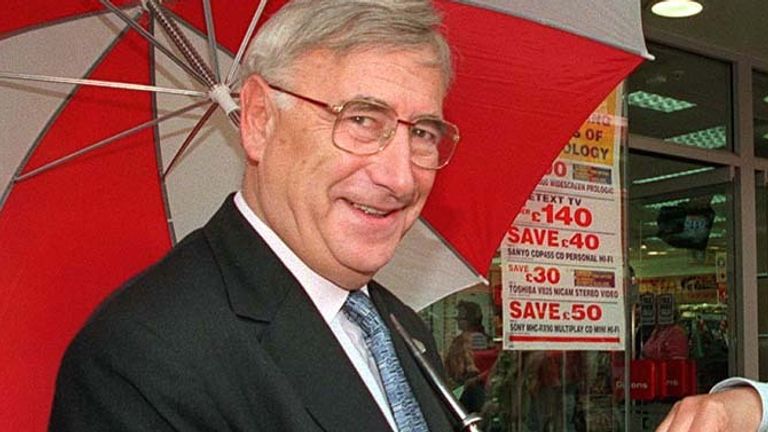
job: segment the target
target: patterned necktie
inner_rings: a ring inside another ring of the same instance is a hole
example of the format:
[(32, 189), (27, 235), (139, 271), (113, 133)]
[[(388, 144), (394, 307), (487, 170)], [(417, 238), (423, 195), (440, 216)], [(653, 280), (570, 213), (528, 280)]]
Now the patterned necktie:
[(375, 361), (399, 432), (429, 432), (428, 427), (400, 364), (388, 329), (368, 296), (359, 290), (350, 292), (342, 310), (349, 319), (360, 327), (363, 332), (365, 342)]

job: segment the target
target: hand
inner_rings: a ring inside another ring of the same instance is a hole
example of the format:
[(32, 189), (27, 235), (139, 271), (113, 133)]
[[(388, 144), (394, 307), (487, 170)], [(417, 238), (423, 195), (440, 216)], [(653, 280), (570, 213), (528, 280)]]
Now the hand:
[(656, 432), (677, 432), (698, 431), (721, 432), (731, 431), (746, 432), (757, 431), (762, 417), (762, 402), (757, 392), (750, 387), (738, 387), (711, 394), (688, 397), (676, 403), (672, 409), (656, 430)]

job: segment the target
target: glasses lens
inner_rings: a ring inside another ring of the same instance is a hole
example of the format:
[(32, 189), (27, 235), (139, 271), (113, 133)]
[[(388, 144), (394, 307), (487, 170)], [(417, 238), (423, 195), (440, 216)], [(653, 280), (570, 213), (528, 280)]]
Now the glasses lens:
[(412, 157), (413, 163), (421, 167), (431, 169), (437, 169), (446, 165), (454, 153), (458, 139), (458, 132), (455, 126), (437, 119), (423, 119), (417, 121), (410, 129), (410, 134)]
[[(333, 133), (333, 142), (338, 148), (354, 154), (363, 155), (372, 155), (384, 149), (395, 132), (398, 122), (396, 113), (388, 106), (361, 100), (354, 100), (346, 103), (338, 114)], [(453, 125), (436, 118), (422, 118), (408, 124), (410, 137), (411, 159), (415, 165), (429, 169), (439, 169), (446, 165), (454, 153), (459, 137), (457, 128)]]
[(394, 112), (388, 107), (364, 101), (352, 101), (347, 103), (338, 115), (334, 129), (334, 143), (343, 150), (362, 155), (373, 154), (381, 150), (386, 143), (397, 122)]

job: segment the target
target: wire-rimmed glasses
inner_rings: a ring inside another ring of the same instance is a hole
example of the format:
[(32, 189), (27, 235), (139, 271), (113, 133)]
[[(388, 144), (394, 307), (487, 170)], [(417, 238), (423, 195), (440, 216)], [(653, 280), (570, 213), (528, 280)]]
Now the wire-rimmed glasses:
[(436, 170), (447, 165), (454, 153), (460, 138), (458, 128), (453, 124), (433, 116), (421, 116), (411, 121), (400, 119), (392, 107), (372, 99), (362, 98), (353, 99), (337, 105), (332, 105), (270, 84), (270, 88), (323, 108), (336, 116), (332, 137), (332, 141), (336, 147), (346, 152), (358, 155), (373, 155), (385, 149), (394, 137), (398, 123), (408, 127), (412, 163), (422, 168)]

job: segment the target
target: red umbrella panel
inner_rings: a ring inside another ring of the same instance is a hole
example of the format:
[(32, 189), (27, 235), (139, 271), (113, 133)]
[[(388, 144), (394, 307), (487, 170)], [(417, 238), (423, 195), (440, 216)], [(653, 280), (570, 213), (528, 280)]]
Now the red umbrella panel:
[[(28, 74), (75, 78), (68, 83), (0, 79), (0, 128), (4, 134), (0, 164), (0, 399), (0, 425), (7, 430), (45, 430), (57, 366), (66, 345), (94, 307), (115, 288), (166, 253), (175, 241), (207, 220), (226, 194), (238, 188), (242, 170), (237, 131), (222, 110), (208, 111), (210, 89), (119, 18), (105, 9), (112, 3), (94, 1), (11, 0), (14, 13), (0, 15), (0, 75)], [(570, 135), (616, 84), (640, 62), (644, 47), (618, 49), (584, 32), (538, 23), (529, 16), (538, 12), (523, 4), (517, 17), (502, 9), (516, 2), (436, 2), (445, 15), (445, 32), (455, 51), (457, 78), (446, 104), (446, 116), (460, 125), (463, 139), (452, 163), (439, 176), (421, 222), (381, 277), (416, 308), (478, 280), (487, 270), (491, 258), (515, 213)], [(222, 70), (222, 81), (259, 6), (250, 1), (220, 0), (211, 3), (181, 0), (166, 3), (169, 13), (212, 71)], [(115, 6), (167, 46), (170, 40), (141, 9), (116, 1)], [(631, 0), (595, 2), (593, 9), (627, 10), (633, 33), (640, 31)], [(130, 83), (152, 88), (128, 90), (95, 86), (94, 81)], [(39, 168), (95, 145), (99, 148), (40, 172)], [(182, 145), (188, 148), (164, 182), (162, 176)], [(208, 35), (215, 28), (218, 56), (207, 55)], [(263, 15), (272, 14), (283, 2), (268, 2)], [(200, 117), (212, 114), (208, 122), (196, 131)], [(196, 138), (184, 144), (191, 129), (197, 132)], [(132, 131), (117, 139), (109, 138), (126, 131)], [(158, 123), (172, 112), (178, 115)]]

